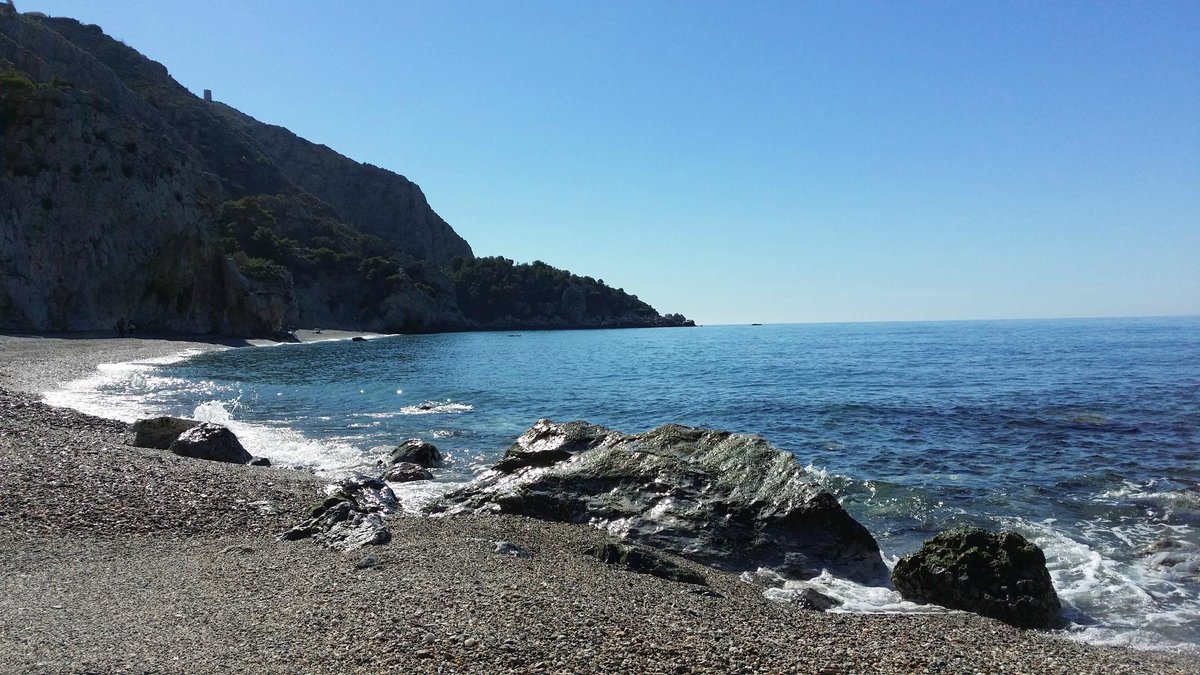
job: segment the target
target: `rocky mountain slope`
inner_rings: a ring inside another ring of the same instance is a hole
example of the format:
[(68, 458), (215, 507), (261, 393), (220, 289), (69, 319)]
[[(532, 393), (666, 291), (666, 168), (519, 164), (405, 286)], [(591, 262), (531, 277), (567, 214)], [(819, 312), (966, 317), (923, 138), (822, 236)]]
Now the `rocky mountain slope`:
[(664, 317), (634, 296), (545, 265), (509, 265), (500, 284), (491, 259), (475, 259), (469, 245), (431, 209), (419, 187), (396, 173), (355, 161), (221, 104), (199, 98), (172, 79), (165, 68), (92, 26), (69, 19), (17, 13), (11, 5), (0, 5), (0, 330), (111, 330), (122, 318), (146, 330), (267, 336), (298, 325), (384, 331), (421, 331), (508, 328), (680, 325), (682, 316)]

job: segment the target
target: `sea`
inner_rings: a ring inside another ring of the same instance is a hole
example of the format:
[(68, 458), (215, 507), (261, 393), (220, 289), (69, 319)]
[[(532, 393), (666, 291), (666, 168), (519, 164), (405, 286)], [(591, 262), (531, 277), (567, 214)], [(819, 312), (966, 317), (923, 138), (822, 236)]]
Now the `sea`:
[[(670, 422), (760, 435), (787, 451), (873, 533), (890, 565), (937, 532), (962, 523), (1017, 530), (1042, 547), (1068, 623), (1066, 636), (1093, 643), (1200, 652), (1200, 317), (1174, 318), (715, 326), (691, 328), (411, 335), (184, 353), (172, 359), (105, 365), (93, 376), (46, 395), (49, 402), (127, 421), (164, 413), (229, 424), (253, 455), (331, 476), (371, 467), (384, 452), (410, 436), (431, 441), (449, 457), (434, 481), (396, 486), (411, 511), (489, 468), (522, 432), (539, 418), (588, 421), (632, 433)], [(912, 612), (946, 611), (903, 601), (892, 589), (861, 586), (823, 574), (811, 583), (846, 603), (837, 611)]]

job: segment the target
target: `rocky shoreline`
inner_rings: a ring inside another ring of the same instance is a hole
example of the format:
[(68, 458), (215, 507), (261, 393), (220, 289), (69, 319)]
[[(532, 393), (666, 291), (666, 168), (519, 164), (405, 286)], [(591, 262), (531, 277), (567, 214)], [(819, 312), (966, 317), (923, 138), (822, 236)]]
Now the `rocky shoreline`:
[(198, 345), (109, 340), (0, 339), (0, 480), (0, 670), (8, 672), (742, 672), (1054, 672), (1071, 673), (1200, 672), (1186, 655), (1086, 646), (1046, 632), (1021, 630), (970, 614), (904, 615), (829, 614), (812, 611), (802, 603), (768, 602), (758, 588), (729, 573), (664, 553), (667, 563), (706, 579), (703, 593), (693, 584), (629, 572), (630, 551), (612, 550), (610, 536), (589, 526), (478, 512), (436, 518), (390, 517), (391, 543), (341, 554), (306, 541), (280, 541), (278, 536), (309, 516), (311, 505), (325, 496), (325, 481), (301, 471), (203, 461), (132, 446), (127, 425), (44, 405), (36, 393), (103, 361), (125, 360)]

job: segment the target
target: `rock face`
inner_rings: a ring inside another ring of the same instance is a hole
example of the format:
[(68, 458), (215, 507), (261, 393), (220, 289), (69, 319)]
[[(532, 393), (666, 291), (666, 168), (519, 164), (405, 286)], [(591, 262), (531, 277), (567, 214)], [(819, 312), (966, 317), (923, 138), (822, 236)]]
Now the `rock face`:
[(657, 548), (724, 569), (741, 570), (764, 566), (781, 568), (798, 554), (807, 562), (797, 574), (811, 576), (824, 568), (836, 575), (866, 583), (882, 582), (888, 574), (873, 536), (797, 465), (795, 458), (758, 437), (671, 425), (633, 436), (583, 422), (560, 424), (542, 419), (520, 437), (503, 459), (490, 471), (463, 488), (446, 495), (433, 511), (495, 510), (549, 520), (592, 523), (630, 541)]
[(167, 416), (139, 420), (131, 425), (131, 430), (135, 435), (133, 445), (140, 447), (163, 449), (168, 449), (175, 440), (184, 432), (200, 424), (200, 421)]
[(1049, 628), (1057, 622), (1061, 606), (1047, 569), (1043, 552), (1019, 534), (1007, 531), (992, 533), (980, 528), (958, 528), (935, 536), (926, 541), (919, 551), (898, 561), (892, 575), (894, 585), (904, 598), (915, 602), (940, 604), (946, 607), (974, 612), (1023, 628)]
[[(139, 330), (271, 337), (301, 325), (392, 332), (455, 330), (511, 326), (552, 327), (661, 324), (664, 318), (647, 305), (632, 315), (585, 311), (592, 300), (557, 289), (552, 300), (579, 323), (539, 311), (534, 320), (513, 315), (484, 320), (463, 314), (458, 296), (471, 306), (529, 306), (527, 287), (481, 285), (461, 294), (448, 268), (474, 259), (470, 246), (431, 209), (419, 187), (396, 173), (358, 162), (218, 103), (199, 98), (171, 78), (166, 68), (91, 26), (71, 19), (19, 14), (6, 5), (0, 16), (0, 329), (44, 331), (112, 330), (123, 320)], [(618, 299), (612, 307), (625, 307), (632, 296), (606, 287), (588, 298)]]
[(260, 122), (224, 104), (215, 103), (215, 111), (251, 139), (273, 164), (279, 167), (284, 177), (330, 205), (348, 221), (367, 234), (375, 235), (394, 245), (405, 255), (418, 260), (426, 260), (446, 266), (455, 258), (471, 259), (473, 255), (470, 247), (429, 205), (421, 189), (405, 177), (375, 166), (354, 161), (323, 145), (315, 144), (297, 136), (285, 128)]
[(233, 433), (227, 428), (212, 423), (201, 423), (182, 432), (169, 446), (169, 451), (177, 455), (206, 460), (242, 464), (250, 463), (253, 458), (244, 448)]

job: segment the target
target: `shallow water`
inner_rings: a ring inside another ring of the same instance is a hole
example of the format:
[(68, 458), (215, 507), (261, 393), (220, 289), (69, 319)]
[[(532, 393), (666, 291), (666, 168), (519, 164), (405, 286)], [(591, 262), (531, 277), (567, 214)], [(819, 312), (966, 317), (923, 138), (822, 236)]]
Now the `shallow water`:
[[(1197, 648), (1200, 634), (1200, 318), (1170, 319), (901, 323), (427, 335), (210, 352), (172, 363), (119, 364), (50, 397), (50, 401), (127, 419), (163, 412), (230, 423), (253, 454), (335, 473), (373, 463), (384, 447), (413, 436), (431, 439), (452, 459), (435, 484), (409, 488), (413, 504), (488, 467), (536, 418), (583, 419), (631, 432), (673, 422), (759, 434), (796, 455), (876, 535), (888, 559), (913, 551), (925, 537), (957, 523), (1016, 528), (1042, 545), (1075, 636), (1095, 642)], [(823, 577), (814, 584), (848, 601), (848, 610), (919, 611), (886, 589), (867, 589)], [(1141, 555), (1146, 547), (1165, 536), (1181, 544), (1171, 555)]]

